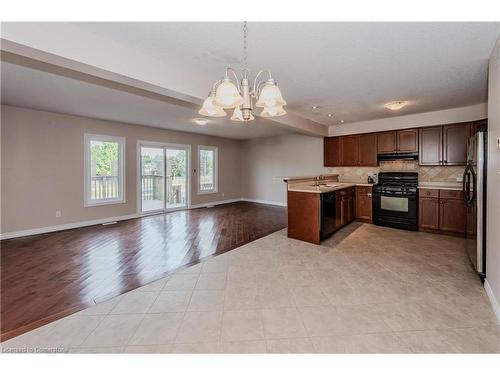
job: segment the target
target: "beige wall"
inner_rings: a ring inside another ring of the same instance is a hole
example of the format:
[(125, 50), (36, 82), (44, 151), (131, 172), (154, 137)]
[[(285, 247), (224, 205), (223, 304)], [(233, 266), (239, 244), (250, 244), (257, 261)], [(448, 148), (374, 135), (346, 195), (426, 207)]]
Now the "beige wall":
[(281, 177), (288, 176), (297, 176), (323, 173), (323, 138), (319, 138), (295, 134), (285, 135), (244, 141), (242, 147), (242, 197), (281, 204), (286, 204), (286, 186)]
[[(1, 232), (4, 233), (132, 214), (137, 213), (137, 183), (136, 179), (137, 159), (137, 141), (140, 140), (191, 145), (191, 205), (240, 198), (240, 141), (142, 126), (98, 120), (7, 106), (2, 106), (1, 117)], [(84, 208), (84, 170), (84, 133), (100, 134), (126, 137), (126, 203)], [(199, 144), (219, 147), (219, 188), (217, 194), (197, 195), (197, 177), (192, 171), (197, 165), (197, 148)], [(55, 210), (62, 210), (62, 218), (55, 218)]]
[(500, 321), (500, 278), (500, 150), (497, 144), (497, 140), (500, 136), (500, 36), (490, 57), (489, 68), (488, 137), (488, 144), (487, 199), (487, 244), (486, 277), (487, 281), (486, 286), (487, 290), (495, 296), (497, 317)]

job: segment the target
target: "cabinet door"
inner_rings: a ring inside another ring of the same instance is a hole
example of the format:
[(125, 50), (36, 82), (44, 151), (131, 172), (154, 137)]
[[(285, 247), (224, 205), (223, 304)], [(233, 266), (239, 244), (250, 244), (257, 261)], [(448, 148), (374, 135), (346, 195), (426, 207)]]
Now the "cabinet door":
[(389, 153), (393, 153), (397, 151), (397, 141), (396, 132), (392, 131), (394, 132), (389, 132), (379, 133), (377, 136), (377, 145), (378, 153), (380, 154)]
[(364, 166), (377, 166), (377, 134), (365, 134), (359, 136), (359, 165)]
[(331, 167), (340, 166), (340, 137), (324, 137), (324, 166)]
[(346, 225), (348, 223), (349, 209), (348, 202), (348, 198), (347, 196), (343, 196), (342, 199), (342, 226)]
[(447, 125), (443, 127), (443, 165), (466, 165), (467, 161), (467, 143), (470, 133), (470, 123), (462, 124)]
[(348, 223), (354, 220), (355, 216), (355, 189), (354, 187), (346, 190), (347, 194), (346, 198), (347, 206), (347, 212), (346, 223)]
[(337, 196), (336, 199), (335, 219), (335, 227), (336, 229), (340, 228), (343, 224), (343, 207), (342, 203), (343, 201), (341, 196)]
[(437, 127), (423, 128), (419, 129), (419, 165), (442, 165), (442, 125)]
[(402, 130), (397, 132), (397, 150), (400, 152), (418, 152), (418, 129), (408, 129), (406, 130)]
[(367, 187), (357, 187), (356, 190), (356, 210), (355, 217), (358, 219), (370, 221), (372, 218), (372, 208), (371, 189)]
[(465, 234), (466, 226), (466, 206), (462, 200), (454, 199), (440, 199), (440, 213), (439, 217), (440, 225), (440, 230), (444, 231), (451, 232), (458, 234)]
[(341, 165), (346, 166), (359, 166), (359, 136), (355, 136), (344, 136), (340, 138), (341, 142)]
[(440, 214), (439, 205), (439, 198), (428, 198), (424, 199), (419, 199), (419, 227), (424, 229), (439, 230), (439, 218)]

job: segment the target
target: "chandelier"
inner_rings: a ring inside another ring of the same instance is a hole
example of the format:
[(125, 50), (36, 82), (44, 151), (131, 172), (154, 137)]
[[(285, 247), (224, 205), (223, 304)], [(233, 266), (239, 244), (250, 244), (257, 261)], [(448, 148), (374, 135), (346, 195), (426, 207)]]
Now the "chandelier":
[[(262, 70), (257, 73), (253, 82), (253, 86), (250, 85), (249, 71), (247, 68), (247, 22), (243, 22), (243, 67), (240, 80), (235, 70), (230, 67), (226, 68), (224, 78), (214, 83), (209, 95), (205, 100), (198, 114), (211, 117), (223, 117), (227, 115), (225, 109), (234, 109), (231, 120), (236, 121), (249, 121), (254, 120), (253, 112), (254, 106), (253, 102), (256, 100), (255, 107), (263, 108), (260, 114), (261, 117), (275, 117), (287, 114), (283, 107), (286, 103), (277, 84), (269, 70)], [(268, 78), (259, 80), (263, 74), (267, 74)]]

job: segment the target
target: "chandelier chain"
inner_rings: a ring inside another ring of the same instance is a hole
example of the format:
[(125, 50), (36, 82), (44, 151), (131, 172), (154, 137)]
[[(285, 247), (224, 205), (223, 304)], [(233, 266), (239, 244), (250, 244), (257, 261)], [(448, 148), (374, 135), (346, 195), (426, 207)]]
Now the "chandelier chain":
[(247, 69), (247, 33), (248, 35), (247, 21), (244, 21), (243, 26), (243, 69)]

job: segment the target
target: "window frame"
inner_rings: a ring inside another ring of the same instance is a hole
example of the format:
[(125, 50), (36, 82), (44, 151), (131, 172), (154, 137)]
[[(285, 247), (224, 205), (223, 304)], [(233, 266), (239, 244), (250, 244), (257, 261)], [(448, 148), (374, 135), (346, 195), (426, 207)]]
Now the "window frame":
[[(198, 151), (197, 155), (198, 161), (198, 168), (197, 189), (198, 195), (210, 194), (214, 194), (218, 193), (218, 147), (212, 146), (198, 145)], [(201, 185), (201, 163), (200, 152), (203, 150), (210, 151), (214, 151), (214, 188), (208, 191), (200, 189)]]
[[(85, 133), (84, 136), (84, 207), (89, 207), (115, 204), (126, 203), (125, 181), (126, 181), (125, 171), (126, 145), (126, 138), (122, 137)], [(91, 198), (91, 185), (90, 187), (91, 179), (91, 160), (90, 145), (91, 141), (112, 142), (117, 142), (119, 146), (118, 161), (118, 182), (119, 196), (116, 198), (93, 200)]]

